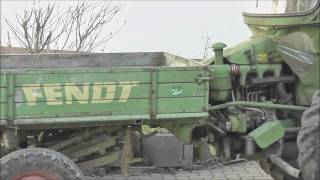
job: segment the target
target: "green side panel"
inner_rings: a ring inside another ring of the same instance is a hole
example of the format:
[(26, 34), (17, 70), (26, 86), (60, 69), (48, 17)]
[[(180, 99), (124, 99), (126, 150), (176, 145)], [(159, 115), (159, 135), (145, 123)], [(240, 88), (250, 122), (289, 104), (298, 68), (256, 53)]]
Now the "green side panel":
[(202, 84), (202, 86), (196, 83), (170, 83), (168, 84), (159, 84), (158, 87), (158, 97), (192, 97), (194, 96), (196, 97), (203, 96), (201, 97), (205, 96), (206, 89), (205, 88)]
[(131, 99), (126, 102), (120, 103), (119, 102), (109, 103), (93, 104), (88, 102), (85, 104), (81, 104), (80, 105), (78, 101), (74, 101), (70, 104), (48, 105), (47, 102), (39, 102), (35, 105), (29, 105), (26, 103), (16, 103), (15, 114), (16, 112), (16, 118), (29, 118), (33, 117), (35, 118), (54, 117), (83, 116), (118, 115), (122, 115), (127, 114), (131, 115), (138, 114), (148, 114), (149, 107), (149, 103), (148, 99)]
[(4, 88), (0, 87), (0, 103), (3, 102), (7, 102), (7, 88)]
[(54, 74), (36, 74), (36, 72), (33, 73), (35, 74), (17, 74), (16, 77), (16, 86), (21, 86), (27, 84), (54, 84), (59, 83), (57, 84), (72, 83), (80, 84), (87, 83), (92, 84), (96, 82), (114, 82), (133, 81), (137, 81), (141, 84), (142, 83), (149, 83), (150, 81), (150, 77), (149, 72), (124, 72), (126, 73), (118, 72), (113, 73), (103, 72), (90, 72), (89, 74), (85, 72), (81, 73), (67, 73), (63, 72)]
[(0, 103), (0, 119), (6, 119), (7, 113), (7, 104), (5, 103)]
[[(68, 102), (66, 96), (66, 88), (68, 88), (71, 86), (66, 86), (62, 84), (61, 86), (51, 85), (47, 86), (43, 86), (43, 84), (40, 88), (41, 96), (36, 99), (36, 101), (45, 102), (49, 102), (64, 101), (64, 104)], [(145, 99), (149, 98), (150, 89), (150, 85), (148, 84), (135, 84), (130, 90), (129, 99)], [(88, 89), (89, 93), (88, 92), (88, 96), (80, 96), (76, 98), (78, 99), (73, 98), (73, 101), (82, 101), (91, 102), (89, 101), (97, 100), (96, 92), (94, 90), (94, 86), (92, 85), (82, 85), (80, 86), (72, 86), (74, 87), (82, 92), (83, 92), (83, 89)], [(61, 92), (62, 96), (60, 96), (55, 100), (57, 101), (52, 101), (48, 100), (45, 93), (44, 92), (44, 88), (55, 89), (55, 91)], [(22, 87), (16, 87), (15, 100), (15, 102), (27, 102), (25, 94)], [(120, 99), (122, 92), (123, 88), (119, 84), (114, 86), (116, 91), (114, 92), (114, 96), (109, 97), (105, 97), (105, 100), (110, 100), (115, 101)], [(30, 87), (36, 87), (34, 86), (27, 86)], [(106, 91), (102, 91), (101, 93), (105, 92)], [(28, 101), (31, 102), (36, 102), (34, 101)]]
[(170, 113), (176, 113), (195, 112), (202, 112), (204, 108), (204, 97), (191, 97), (189, 98), (164, 98), (158, 99), (158, 112), (159, 114)]
[(272, 121), (269, 121), (263, 124), (259, 127), (250, 133), (249, 134), (255, 141), (259, 147), (264, 149), (265, 148), (269, 147), (272, 144), (279, 140), (284, 136), (285, 132), (285, 130), (280, 121), (276, 120)]
[(94, 119), (101, 121), (116, 120), (130, 120), (142, 117), (145, 119), (155, 118), (156, 119), (181, 119), (193, 117), (197, 118), (206, 116), (208, 114), (202, 110), (208, 105), (208, 81), (198, 80), (201, 78), (206, 79), (206, 70), (202, 67), (171, 67), (169, 68), (137, 68), (91, 69), (35, 70), (26, 70), (18, 71), (13, 74), (14, 80), (10, 83), (14, 97), (11, 99), (14, 104), (12, 107), (12, 115), (8, 116), (9, 108), (7, 86), (7, 80), (2, 71), (1, 80), (2, 88), (0, 88), (1, 119), (8, 119), (10, 117), (21, 125), (25, 123), (30, 125), (39, 123), (43, 125), (55, 121), (68, 124), (71, 118), (73, 122), (80, 121), (85, 118), (85, 122), (94, 122)]
[[(172, 83), (168, 84), (158, 84), (158, 97), (194, 97), (192, 96), (199, 97), (203, 97), (207, 89), (200, 85), (196, 83)], [(137, 86), (131, 88), (129, 99), (140, 98), (150, 98), (150, 84), (137, 84)], [(86, 101), (95, 100), (94, 96), (93, 85), (85, 85), (81, 86), (76, 86), (81, 92), (85, 88), (89, 88), (89, 96), (77, 98), (78, 101)], [(16, 87), (16, 93), (15, 102), (27, 102), (25, 95), (23, 91), (22, 87)], [(51, 85), (41, 86), (40, 89), (42, 92), (44, 87), (49, 87), (58, 90), (62, 93), (62, 97), (58, 99), (65, 99), (65, 85), (62, 84), (61, 86)], [(6, 102), (6, 88), (0, 88), (1, 93), (1, 97), (0, 102)], [(114, 98), (111, 99), (118, 100), (121, 95), (121, 88), (116, 91)], [(46, 97), (43, 93), (42, 97), (38, 97), (36, 101), (43, 101), (43, 102), (47, 101)], [(27, 86), (30, 87), (36, 87), (34, 86)], [(33, 100), (29, 102), (34, 102)]]
[(193, 70), (195, 71), (160, 71), (158, 75), (158, 82), (161, 83), (166, 82), (164, 83), (173, 82), (196, 82), (197, 78), (205, 76), (205, 71)]
[(7, 83), (6, 74), (0, 74), (0, 87), (6, 87), (7, 85)]

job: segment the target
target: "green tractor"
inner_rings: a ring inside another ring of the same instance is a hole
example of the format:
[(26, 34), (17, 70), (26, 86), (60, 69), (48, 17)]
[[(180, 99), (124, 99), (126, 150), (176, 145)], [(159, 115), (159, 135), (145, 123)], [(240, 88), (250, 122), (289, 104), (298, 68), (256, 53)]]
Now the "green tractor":
[[(225, 161), (241, 158), (258, 160), (262, 168), (277, 180), (290, 179), (319, 180), (319, 131), (320, 96), (319, 87), (319, 68), (320, 64), (319, 33), (320, 17), (319, 0), (289, 0), (285, 2), (273, 1), (273, 14), (254, 14), (244, 13), (244, 20), (252, 32), (252, 38), (234, 47), (225, 49), (225, 43), (215, 43), (212, 47), (215, 53), (214, 57), (199, 63), (195, 61), (166, 53), (61, 54), (1, 55), (0, 94), (0, 125), (1, 145), (0, 178), (4, 180), (22, 180), (39, 179), (43, 180), (84, 179), (83, 170), (105, 167), (120, 167), (122, 174), (128, 175), (128, 167), (145, 163), (141, 139), (153, 134), (144, 135), (141, 126), (146, 125), (165, 128), (177, 137), (182, 143), (196, 145), (195, 155), (198, 159), (203, 155), (202, 150), (208, 144), (214, 148), (215, 156)], [(258, 5), (263, 8), (266, 3), (258, 1)]]
[[(210, 85), (210, 111), (215, 125), (228, 132), (226, 136), (218, 139), (221, 151), (229, 158), (240, 151), (252, 157), (259, 157), (262, 167), (270, 173), (276, 179), (287, 179), (289, 175), (298, 179), (300, 175), (305, 179), (320, 179), (319, 170), (319, 118), (320, 109), (319, 88), (320, 79), (319, 70), (320, 66), (319, 59), (320, 28), (319, 1), (305, 0), (293, 0), (289, 1), (273, 1), (270, 7), (271, 2), (261, 2), (262, 9), (273, 8), (273, 14), (263, 14), (243, 13), (244, 20), (252, 32), (252, 36), (249, 40), (228, 49), (223, 53), (222, 49), (227, 46), (222, 43), (217, 43), (212, 46), (215, 52), (215, 58), (208, 60), (204, 63), (212, 65), (214, 79)], [(295, 109), (299, 106), (312, 106), (306, 111)], [(242, 133), (245, 141), (239, 144)], [(253, 141), (255, 145), (250, 145)]]

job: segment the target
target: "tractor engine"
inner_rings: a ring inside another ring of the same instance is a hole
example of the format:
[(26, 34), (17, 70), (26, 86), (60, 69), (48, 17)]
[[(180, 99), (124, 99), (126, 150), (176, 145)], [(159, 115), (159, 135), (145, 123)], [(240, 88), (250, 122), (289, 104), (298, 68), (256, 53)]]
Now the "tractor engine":
[[(214, 108), (210, 112), (209, 128), (208, 132), (212, 142), (214, 143), (218, 153), (226, 159), (234, 159), (239, 152), (248, 157), (257, 153), (256, 143), (258, 138), (263, 138), (263, 133), (253, 139), (251, 133), (255, 131), (258, 127), (265, 128), (275, 128), (275, 131), (279, 130), (279, 132), (284, 131), (281, 124), (290, 123), (297, 124), (294, 120), (298, 115), (281, 108), (267, 108), (268, 104), (272, 107), (272, 104), (282, 104), (291, 105), (295, 103), (295, 86), (296, 78), (285, 64), (280, 62), (268, 63), (235, 64), (229, 62), (226, 58), (222, 57), (222, 48), (225, 47), (222, 43), (218, 43), (213, 46), (216, 55), (215, 60), (215, 65), (210, 66), (210, 70), (212, 79), (210, 83), (210, 106)], [(276, 140), (269, 139), (268, 145), (273, 144)], [(270, 125), (265, 125), (266, 122), (270, 123)]]

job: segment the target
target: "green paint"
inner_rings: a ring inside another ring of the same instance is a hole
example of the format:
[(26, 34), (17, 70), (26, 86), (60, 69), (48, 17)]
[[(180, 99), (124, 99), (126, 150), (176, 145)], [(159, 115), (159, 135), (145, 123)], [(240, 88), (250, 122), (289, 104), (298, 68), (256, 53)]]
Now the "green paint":
[(267, 148), (268, 147), (272, 144), (279, 140), (283, 137), (285, 133), (285, 129), (284, 128), (278, 120), (272, 120), (274, 121), (269, 121), (263, 124), (259, 127), (250, 133), (249, 132), (249, 136), (253, 138), (258, 146), (263, 149)]
[(158, 87), (157, 83), (158, 81), (158, 72), (156, 70), (152, 70), (151, 73), (151, 79), (150, 86), (151, 88), (149, 92), (150, 92), (150, 108), (149, 112), (150, 116), (151, 119), (155, 119), (157, 115), (158, 105), (157, 101)]
[(214, 43), (212, 46), (212, 49), (216, 49), (220, 50), (226, 47), (227, 47), (227, 45), (221, 42), (216, 42), (218, 43)]
[(165, 113), (169, 112), (173, 113), (182, 112), (180, 113), (189, 112), (199, 112), (203, 111), (204, 107), (203, 106), (205, 100), (204, 97), (192, 97), (188, 98), (184, 97), (185, 98), (162, 98), (158, 99), (158, 113)]
[(227, 45), (223, 43), (219, 42), (218, 43), (214, 43), (212, 46), (213, 51), (214, 49), (215, 57), (215, 63), (216, 65), (220, 65), (223, 64), (223, 48), (227, 47)]
[(210, 81), (210, 99), (214, 101), (220, 101), (218, 102), (225, 101), (226, 101), (228, 97), (230, 97), (231, 94), (230, 91), (232, 88), (231, 79), (230, 66), (228, 65), (213, 65), (215, 66), (211, 66), (210, 69), (212, 73), (213, 79), (214, 80)]
[(3, 102), (7, 102), (7, 88), (0, 88), (0, 103)]
[[(166, 117), (171, 120), (170, 114), (174, 114), (174, 119), (179, 119), (179, 113), (181, 114), (181, 118), (185, 118), (184, 114), (187, 113), (196, 115), (199, 114), (208, 116), (208, 113), (204, 113), (203, 109), (207, 107), (208, 97), (208, 82), (198, 83), (196, 78), (206, 76), (206, 69), (202, 67), (182, 67), (164, 68), (160, 67), (158, 68), (130, 68), (98, 69), (56, 70), (38, 70), (18, 71), (12, 74), (2, 71), (0, 77), (7, 82), (0, 90), (6, 93), (1, 93), (1, 119), (36, 119), (40, 119), (45, 124), (46, 119), (55, 118), (72, 118), (81, 120), (84, 117), (107, 116), (114, 117), (121, 116), (123, 121), (132, 119), (131, 116), (145, 116), (149, 119), (154, 119)], [(7, 103), (9, 98), (13, 99), (11, 104)], [(14, 94), (13, 96), (8, 96), (9, 91)], [(69, 122), (61, 120), (60, 122), (64, 122), (67, 126)], [(124, 89), (130, 85), (130, 91)], [(126, 99), (121, 98), (127, 93)], [(13, 81), (7, 78), (15, 77)], [(120, 118), (110, 118), (115, 120)]]
[[(320, 88), (319, 78), (309, 78), (312, 77), (320, 77), (319, 70), (320, 72), (320, 35), (319, 37), (320, 18), (319, 14), (320, 10), (319, 3), (312, 9), (303, 13), (283, 15), (270, 15), (248, 14), (244, 14), (244, 20), (251, 30), (253, 35), (252, 42), (256, 39), (267, 38), (266, 44), (271, 44), (270, 49), (276, 49), (276, 51), (279, 55), (279, 59), (289, 65), (293, 72), (298, 77), (296, 99), (297, 103), (301, 105), (310, 105), (313, 93)], [(313, 63), (306, 63), (305, 60), (308, 56)], [(294, 51), (284, 51), (280, 46), (290, 49)], [(298, 51), (299, 55), (293, 53)], [(305, 53), (304, 57), (300, 55)]]
[[(239, 106), (278, 111), (276, 110), (304, 111), (310, 103), (311, 96), (319, 87), (319, 69), (320, 55), (319, 22), (319, 5), (317, 8), (305, 13), (282, 16), (278, 15), (254, 15), (244, 14), (244, 19), (252, 32), (252, 38), (234, 47), (223, 50), (227, 45), (220, 43), (215, 43), (212, 47), (215, 52), (215, 57), (204, 63), (210, 66), (204, 66), (177, 56), (165, 60), (168, 65), (186, 65), (182, 67), (131, 67), (77, 68), (5, 71), (1, 71), (0, 78), (0, 124), (16, 125), (23, 129), (77, 128), (102, 125), (115, 126), (132, 124), (137, 120), (142, 120), (142, 124), (151, 124), (167, 128), (185, 143), (192, 143), (192, 131), (194, 127), (206, 125), (205, 120), (216, 113), (211, 111), (222, 111), (231, 124), (231, 129), (225, 130), (235, 135), (246, 135), (248, 131), (247, 121), (250, 115), (236, 110)], [(253, 77), (262, 78), (266, 76), (272, 74), (275, 78), (289, 74), (298, 78), (293, 91), (296, 104), (289, 105), (270, 103), (278, 100), (270, 99), (260, 102), (244, 101), (237, 101), (233, 96), (238, 97), (247, 86), (248, 78)], [(265, 149), (283, 137), (285, 131), (283, 127), (296, 127), (299, 120), (280, 121), (267, 119), (265, 123), (258, 127), (249, 134), (255, 141), (260, 148)], [(226, 122), (217, 118), (217, 124)], [(172, 55), (164, 54), (167, 58)], [(232, 107), (236, 111), (229, 111)]]
[[(211, 73), (213, 78), (210, 82), (210, 99), (213, 101), (223, 102), (227, 101), (231, 99), (232, 81), (232, 74), (230, 65), (214, 65), (209, 67)], [(274, 76), (279, 77), (282, 68), (281, 64), (257, 64), (254, 69), (251, 65), (241, 65), (239, 68), (239, 74), (240, 86), (245, 86), (247, 78), (250, 73), (256, 74), (258, 78), (259, 77), (262, 78), (265, 73), (268, 72), (273, 72)]]
[(303, 13), (287, 15), (270, 15), (252, 14), (244, 13), (244, 22), (249, 25), (262, 26), (294, 26), (299, 25), (301, 26), (310, 24), (314, 24), (315, 22), (319, 22), (320, 18), (318, 14), (319, 14), (319, 6), (316, 5), (315, 8), (314, 8), (307, 12)]
[(174, 126), (163, 126), (167, 129), (172, 133), (180, 140), (186, 144), (191, 144), (192, 142), (192, 131), (195, 127), (195, 124), (185, 124), (187, 125)]
[[(298, 77), (298, 80), (296, 84), (296, 102), (300, 105), (310, 105), (313, 93), (320, 88), (320, 83), (319, 78), (309, 78), (312, 77), (320, 77), (320, 54), (320, 43), (319, 28), (320, 30), (319, 1), (318, 4), (312, 9), (306, 12), (301, 13), (269, 15), (265, 14), (252, 14), (244, 13), (244, 21), (248, 26), (252, 32), (252, 37), (248, 40), (225, 50), (224, 57), (226, 59), (231, 63), (240, 65), (241, 81), (241, 85), (244, 85), (244, 83), (247, 73), (252, 72), (255, 68), (259, 68), (263, 64), (275, 64), (286, 63), (291, 69), (294, 75)], [(256, 71), (260, 75), (265, 72), (261, 69)], [(280, 65), (280, 69), (274, 69), (279, 73), (282, 67)], [(221, 100), (225, 94), (213, 96), (220, 96)], [(250, 69), (244, 66), (242, 65), (250, 65)], [(213, 61), (213, 59), (209, 60), (206, 64)], [(306, 59), (311, 62), (307, 62)]]
[(193, 70), (195, 71), (160, 71), (158, 77), (159, 79), (157, 80), (161, 83), (166, 82), (164, 83), (175, 82), (184, 83), (193, 82), (191, 83), (196, 82), (196, 78), (203, 77), (205, 77), (205, 71), (203, 70), (199, 71)]
[(15, 89), (15, 74), (13, 73), (9, 73), (7, 77), (7, 119), (11, 121), (14, 119), (15, 111), (15, 103), (14, 105), (15, 92), (14, 87)]
[(0, 73), (0, 87), (7, 87), (7, 74), (6, 73), (2, 73), (2, 70)]
[(180, 87), (177, 87), (170, 89), (171, 95), (174, 96), (179, 96), (183, 95), (183, 89)]
[(0, 119), (6, 119), (7, 117), (7, 103), (0, 103)]
[[(264, 63), (269, 63), (269, 58), (265, 59), (260, 57), (266, 54), (267, 56), (270, 55), (276, 51), (276, 47), (274, 42), (273, 42), (271, 38), (258, 36), (259, 37), (256, 37), (241, 43), (232, 48), (226, 49), (224, 55), (230, 62), (238, 64), (249, 64), (255, 59), (260, 60), (257, 62)], [(254, 52), (252, 51), (252, 47), (254, 47)]]
[(231, 124), (231, 131), (233, 132), (242, 133), (246, 133), (247, 131), (247, 119), (246, 115), (242, 113), (238, 113), (238, 115), (229, 115), (229, 119)]
[(260, 108), (273, 109), (282, 109), (298, 111), (304, 111), (309, 107), (302, 106), (290, 105), (278, 104), (274, 104), (271, 102), (259, 102), (241, 101), (237, 101), (233, 102), (230, 102), (209, 107), (207, 110), (210, 111), (214, 111), (223, 109), (234, 106), (243, 106)]
[[(70, 73), (66, 70), (62, 71), (58, 71), (54, 73), (49, 73), (45, 74), (43, 73), (39, 73), (36, 71), (32, 71), (27, 74), (16, 74), (16, 86), (19, 87), (23, 86), (25, 84), (57, 84), (74, 83), (79, 84), (88, 83), (91, 85), (96, 82), (110, 82), (133, 81), (138, 81), (142, 84), (150, 82), (150, 72), (127, 72), (123, 73), (117, 72), (94, 72), (86, 71)], [(86, 74), (90, 72), (90, 75)]]
[(275, 77), (279, 77), (281, 72), (282, 68), (281, 64), (257, 64), (254, 69), (249, 65), (241, 65), (240, 68), (240, 85), (245, 87), (246, 79), (250, 73), (256, 74), (258, 78), (263, 78), (263, 75), (267, 72), (273, 72), (273, 73)]

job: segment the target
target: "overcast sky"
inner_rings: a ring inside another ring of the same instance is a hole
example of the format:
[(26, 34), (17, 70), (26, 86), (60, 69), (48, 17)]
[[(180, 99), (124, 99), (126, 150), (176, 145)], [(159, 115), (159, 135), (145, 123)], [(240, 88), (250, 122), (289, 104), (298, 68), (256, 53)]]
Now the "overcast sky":
[[(116, 30), (126, 19), (126, 24), (119, 34), (107, 44), (105, 52), (164, 51), (190, 58), (200, 58), (204, 45), (202, 37), (208, 34), (213, 42), (220, 41), (225, 42), (228, 46), (232, 46), (250, 37), (251, 33), (243, 21), (241, 13), (246, 10), (255, 7), (256, 0), (227, 0), (197, 1), (115, 1), (114, 4), (121, 4), (122, 9), (116, 18), (108, 26), (110, 32)], [(32, 1), (15, 1), (1, 0), (1, 41), (4, 46), (7, 42), (7, 34), (8, 28), (4, 21), (4, 19), (14, 22), (15, 13), (20, 13), (29, 8)], [(56, 5), (62, 7), (74, 4), (78, 1), (56, 1)], [(12, 37), (12, 45), (16, 45)], [(42, 1), (44, 5), (49, 1)], [(97, 53), (102, 51), (96, 48)]]

